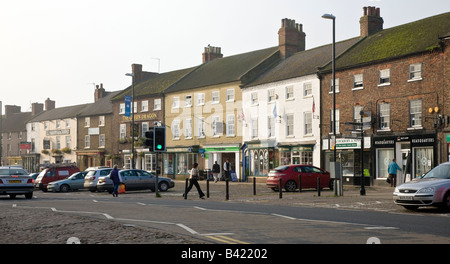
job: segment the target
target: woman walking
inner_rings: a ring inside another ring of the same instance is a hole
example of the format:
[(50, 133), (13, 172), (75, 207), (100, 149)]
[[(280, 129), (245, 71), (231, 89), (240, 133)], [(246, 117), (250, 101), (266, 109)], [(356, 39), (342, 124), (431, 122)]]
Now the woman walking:
[(113, 192), (113, 197), (118, 197), (118, 191), (119, 187), (122, 182), (122, 180), (119, 173), (118, 169), (118, 165), (114, 165), (112, 172), (111, 170), (110, 178), (113, 182), (114, 187)]
[(196, 188), (199, 194), (200, 199), (204, 199), (204, 195), (205, 196), (200, 187), (198, 183), (198, 171), (197, 166), (198, 168), (198, 163), (194, 163), (192, 168), (190, 172), (190, 176), (189, 178), (190, 182), (189, 186), (186, 191), (183, 195), (183, 197), (187, 198), (187, 195), (194, 185), (195, 185)]

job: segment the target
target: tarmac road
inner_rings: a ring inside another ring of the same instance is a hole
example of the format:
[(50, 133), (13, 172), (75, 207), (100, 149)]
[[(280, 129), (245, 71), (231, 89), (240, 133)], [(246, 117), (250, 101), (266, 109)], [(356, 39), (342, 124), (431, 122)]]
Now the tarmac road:
[[(177, 181), (175, 188), (161, 194), (159, 199), (151, 191), (130, 192), (114, 198), (107, 193), (93, 193), (86, 191), (66, 193), (45, 193), (38, 191), (34, 192), (35, 198), (31, 200), (0, 197), (0, 226), (6, 235), (0, 237), (0, 243), (28, 243), (32, 244), (47, 243), (65, 244), (70, 238), (78, 238), (82, 244), (111, 243), (148, 243), (195, 244), (202, 243), (215, 244), (289, 244), (310, 243), (343, 244), (347, 243), (362, 244), (375, 237), (382, 243), (448, 243), (450, 235), (448, 228), (450, 221), (450, 214), (436, 209), (426, 209), (415, 212), (410, 212), (392, 203), (392, 189), (381, 187), (366, 187), (366, 196), (359, 196), (359, 189), (352, 186), (344, 188), (344, 196), (336, 197), (332, 191), (323, 190), (319, 196), (316, 190), (306, 190), (300, 193), (284, 193), (281, 200), (278, 194), (266, 188), (264, 184), (257, 184), (255, 196), (252, 183), (230, 183), (229, 200), (226, 200), (224, 182), (210, 183), (209, 189), (210, 197), (205, 200), (199, 200), (195, 187), (189, 194), (187, 200), (183, 199), (184, 181)], [(206, 182), (200, 184), (206, 194)]]

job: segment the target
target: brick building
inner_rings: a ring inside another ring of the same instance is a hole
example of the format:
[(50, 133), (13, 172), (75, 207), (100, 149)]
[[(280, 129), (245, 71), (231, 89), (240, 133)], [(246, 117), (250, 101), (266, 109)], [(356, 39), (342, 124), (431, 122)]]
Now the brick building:
[(338, 153), (338, 162), (341, 162), (344, 184), (360, 184), (361, 174), (361, 137), (359, 133), (355, 133), (356, 127), (344, 123), (361, 121), (360, 111), (364, 111), (366, 116), (362, 122), (367, 122), (364, 135), (364, 172), (366, 184), (384, 182), (387, 176), (387, 165), (394, 157), (403, 170), (398, 176), (398, 183), (419, 176), (443, 161), (448, 161), (448, 147), (444, 133), (447, 129), (446, 116), (448, 116), (445, 100), (448, 96), (448, 39), (442, 38), (450, 33), (450, 13), (441, 14), (411, 23), (383, 30), (383, 20), (380, 15), (380, 10), (373, 7), (366, 7), (361, 21), (361, 40), (345, 53), (336, 59), (336, 116), (337, 138), (335, 142), (331, 141), (333, 105), (331, 83), (332, 77), (330, 64), (320, 69), (322, 95), (321, 99), (323, 166), (328, 170), (335, 146)]

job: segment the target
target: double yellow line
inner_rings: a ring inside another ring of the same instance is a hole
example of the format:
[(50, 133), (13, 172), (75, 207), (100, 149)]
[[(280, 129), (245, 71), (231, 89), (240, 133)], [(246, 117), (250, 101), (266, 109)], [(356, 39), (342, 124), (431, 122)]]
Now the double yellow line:
[(211, 235), (207, 236), (204, 237), (206, 237), (213, 240), (223, 243), (228, 244), (251, 244), (246, 242), (245, 242), (228, 237), (220, 235), (215, 236)]

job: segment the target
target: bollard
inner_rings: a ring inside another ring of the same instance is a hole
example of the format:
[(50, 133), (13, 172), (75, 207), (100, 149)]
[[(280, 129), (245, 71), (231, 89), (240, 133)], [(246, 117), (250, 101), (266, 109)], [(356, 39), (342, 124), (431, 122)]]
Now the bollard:
[(226, 200), (229, 200), (229, 180), (227, 177), (226, 182)]
[(280, 177), (279, 182), (279, 198), (282, 199), (282, 180)]
[(302, 187), (301, 176), (299, 173), (298, 177), (299, 187), (299, 192), (302, 192)]
[(317, 185), (318, 195), (320, 198), (321, 194), (321, 188), (320, 183), (320, 179), (318, 176), (317, 181)]
[(184, 199), (187, 199), (187, 195), (188, 183), (188, 178), (186, 178), (185, 186)]
[(253, 195), (256, 195), (256, 177), (253, 177)]
[(207, 195), (206, 193), (207, 198), (210, 198), (210, 185), (209, 184), (210, 180), (208, 176), (206, 185), (207, 191)]

